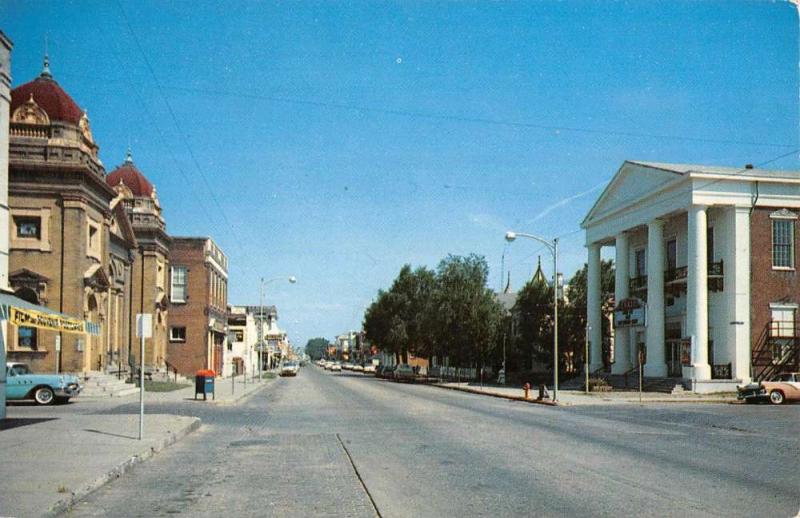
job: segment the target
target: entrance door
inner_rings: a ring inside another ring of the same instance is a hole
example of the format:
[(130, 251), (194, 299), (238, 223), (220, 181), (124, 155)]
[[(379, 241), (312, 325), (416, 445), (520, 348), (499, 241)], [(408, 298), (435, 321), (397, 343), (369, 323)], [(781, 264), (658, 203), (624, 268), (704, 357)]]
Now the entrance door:
[(682, 377), (682, 371), (680, 341), (682, 336), (681, 323), (679, 322), (667, 322), (665, 326), (665, 362), (667, 366), (667, 377)]

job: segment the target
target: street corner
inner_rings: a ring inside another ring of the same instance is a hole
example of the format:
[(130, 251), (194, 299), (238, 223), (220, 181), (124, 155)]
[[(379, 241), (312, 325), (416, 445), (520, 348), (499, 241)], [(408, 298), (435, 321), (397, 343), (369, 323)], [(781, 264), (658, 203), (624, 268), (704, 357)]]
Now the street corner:
[[(62, 513), (97, 489), (122, 476), (137, 464), (162, 451), (199, 428), (202, 420), (195, 417), (156, 414), (145, 416), (144, 437), (140, 441), (138, 437), (138, 418), (130, 415), (71, 415), (50, 419), (19, 419), (18, 425), (0, 430), (0, 443), (15, 444), (16, 448), (2, 448), (0, 458), (6, 466), (13, 463), (15, 475), (0, 490), (0, 514), (15, 516), (54, 516)], [(70, 444), (69, 448), (50, 449), (48, 455), (42, 455), (42, 445), (50, 444), (54, 436), (62, 436)]]

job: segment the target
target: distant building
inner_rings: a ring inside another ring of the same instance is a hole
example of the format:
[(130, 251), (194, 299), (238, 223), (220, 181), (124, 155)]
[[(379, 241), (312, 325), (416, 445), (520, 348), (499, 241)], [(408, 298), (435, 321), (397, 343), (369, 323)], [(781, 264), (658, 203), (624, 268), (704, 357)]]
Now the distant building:
[(170, 305), (169, 342), (167, 350), (167, 360), (183, 374), (192, 376), (198, 369), (212, 369), (220, 376), (223, 371), (228, 323), (227, 302), (228, 258), (210, 237), (173, 237), (170, 249), (170, 284), (169, 289)]

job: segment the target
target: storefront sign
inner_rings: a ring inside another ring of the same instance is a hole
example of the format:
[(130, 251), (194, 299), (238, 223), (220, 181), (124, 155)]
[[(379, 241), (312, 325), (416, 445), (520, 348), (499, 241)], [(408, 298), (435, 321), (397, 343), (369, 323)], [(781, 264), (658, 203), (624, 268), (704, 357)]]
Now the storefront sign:
[(86, 332), (85, 321), (54, 314), (48, 314), (32, 310), (27, 310), (11, 307), (9, 313), (9, 322), (14, 325), (19, 326), (31, 327), (48, 330), (82, 334)]
[(625, 327), (644, 326), (646, 314), (644, 302), (637, 298), (628, 298), (620, 301), (614, 310), (614, 324), (616, 328)]

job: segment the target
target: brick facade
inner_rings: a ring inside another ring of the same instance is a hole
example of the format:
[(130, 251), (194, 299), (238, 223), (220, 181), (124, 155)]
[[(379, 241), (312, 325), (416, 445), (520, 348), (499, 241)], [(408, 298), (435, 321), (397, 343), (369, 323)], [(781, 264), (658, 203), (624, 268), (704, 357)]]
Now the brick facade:
[(218, 373), (222, 372), (226, 339), (227, 323), (227, 258), (210, 238), (173, 238), (169, 260), (172, 269), (186, 267), (187, 296), (185, 301), (176, 300), (170, 288), (170, 328), (185, 328), (185, 340), (175, 340), (170, 337), (167, 349), (167, 360), (185, 375), (193, 375), (198, 369), (212, 369)]
[[(751, 322), (751, 342), (754, 353), (760, 345), (762, 336), (771, 318), (770, 303), (800, 303), (800, 276), (796, 270), (777, 270), (772, 268), (772, 225), (770, 215), (782, 207), (758, 207), (751, 213), (751, 308), (750, 312)], [(795, 268), (797, 267), (797, 254), (800, 243), (796, 221), (794, 234)]]

